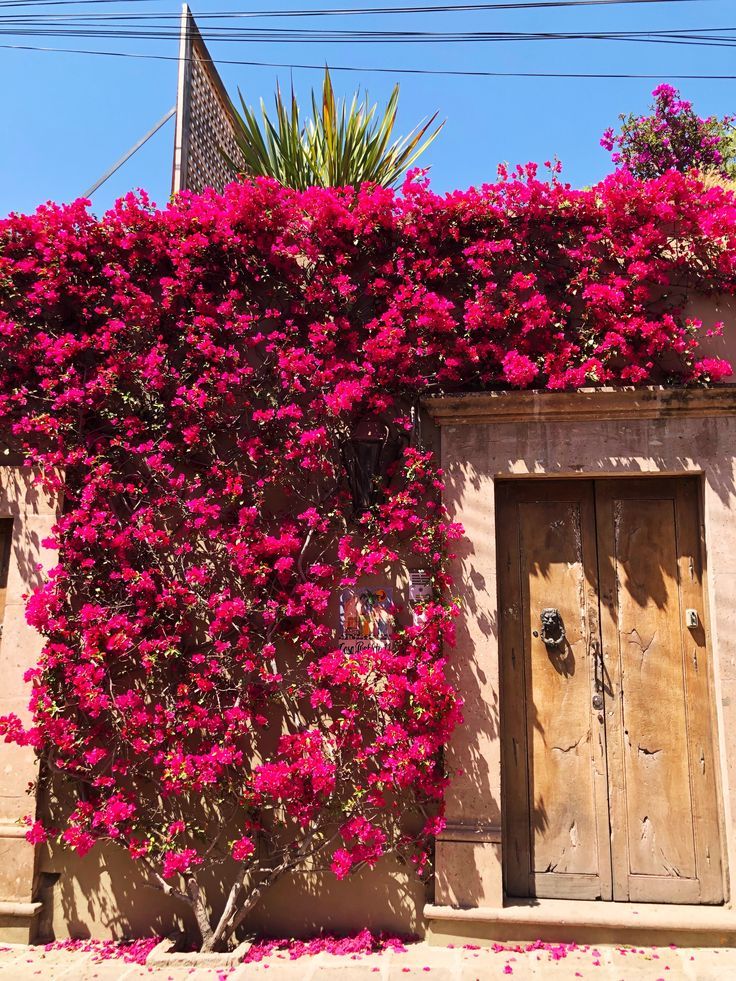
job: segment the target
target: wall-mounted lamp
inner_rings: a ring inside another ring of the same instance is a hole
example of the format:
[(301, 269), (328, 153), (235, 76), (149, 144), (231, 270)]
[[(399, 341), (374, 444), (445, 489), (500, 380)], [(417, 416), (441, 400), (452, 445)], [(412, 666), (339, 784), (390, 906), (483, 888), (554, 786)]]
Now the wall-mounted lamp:
[(343, 464), (352, 498), (354, 516), (359, 517), (375, 504), (379, 494), (381, 482), (385, 476), (385, 469), (390, 462), (388, 450), (390, 441), (390, 431), (388, 425), (379, 419), (364, 416), (357, 424), (351, 436), (344, 441), (341, 448)]

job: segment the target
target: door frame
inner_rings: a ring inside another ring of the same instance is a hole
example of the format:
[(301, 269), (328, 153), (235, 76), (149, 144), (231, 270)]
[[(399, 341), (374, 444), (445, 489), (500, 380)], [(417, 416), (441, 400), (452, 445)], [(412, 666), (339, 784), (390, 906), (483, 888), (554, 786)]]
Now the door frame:
[[(450, 520), (465, 528), (465, 535), (453, 545), (450, 570), (461, 605), (453, 644), (446, 649), (448, 676), (464, 700), (463, 721), (448, 738), (445, 758), (449, 781), (445, 796), (445, 829), (436, 836), (434, 902), (426, 910), (433, 923), (448, 923), (468, 915), (459, 906), (473, 911), (474, 920), (490, 926), (506, 903), (502, 883), (501, 772), (497, 579), (495, 483), (502, 480), (696, 475), (700, 480), (706, 535), (706, 602), (711, 630), (711, 709), (718, 721), (713, 735), (717, 762), (727, 903), (731, 905), (731, 875), (736, 866), (736, 620), (733, 600), (736, 584), (736, 385), (715, 385), (709, 388), (666, 386), (618, 388), (599, 387), (566, 392), (532, 391), (498, 391), (427, 397), (421, 403), (434, 424), (445, 480), (443, 499)], [(621, 923), (621, 903), (596, 905), (600, 922)], [(650, 905), (646, 913), (667, 928), (671, 918)]]
[[(703, 650), (706, 662), (704, 676), (698, 685), (699, 694), (706, 693), (708, 738), (713, 774), (713, 802), (718, 839), (717, 871), (708, 878), (696, 898), (688, 888), (681, 890), (683, 898), (673, 905), (692, 903), (718, 905), (728, 901), (727, 850), (728, 846), (721, 777), (720, 747), (711, 625), (702, 474), (653, 472), (649, 474), (588, 474), (505, 477), (494, 480), (494, 508), (497, 513), (501, 501), (513, 499), (517, 491), (521, 500), (534, 497), (529, 491), (540, 484), (554, 481), (558, 486), (580, 481), (590, 483), (594, 506), (593, 517), (593, 540), (597, 550), (607, 532), (599, 510), (611, 486), (620, 482), (647, 495), (654, 490), (655, 484), (663, 486), (676, 496), (679, 506), (688, 506), (694, 520), (690, 542), (698, 563), (700, 604), (703, 611)], [(659, 891), (654, 876), (642, 877), (642, 885), (638, 887), (634, 873), (627, 873), (625, 890), (615, 861), (611, 860), (608, 870), (600, 864), (601, 900), (613, 899), (612, 893), (627, 894), (617, 902), (665, 902), (677, 877), (663, 877)], [(593, 559), (595, 570), (593, 575), (597, 597), (595, 613), (590, 607), (586, 614), (591, 632), (597, 631), (604, 649), (607, 653), (605, 671), (617, 670), (610, 652), (613, 637), (604, 608), (603, 592), (605, 575), (599, 571), (599, 558), (596, 554)], [(497, 604), (500, 633), (504, 603), (508, 602), (507, 581), (517, 571), (509, 566), (509, 526), (501, 520), (497, 533)], [(521, 894), (518, 881), (509, 892), (511, 865), (506, 858), (512, 835), (507, 817), (507, 802), (512, 791), (502, 764), (500, 778), (501, 802), (501, 852), (503, 856), (503, 893), (514, 899)], [(500, 663), (499, 673), (501, 761), (505, 758), (509, 738), (514, 738), (511, 703), (504, 694), (505, 668)], [(688, 758), (688, 775), (693, 824), (699, 825), (694, 846), (699, 869), (703, 869), (706, 856), (701, 847), (700, 826), (702, 818), (699, 808), (701, 797), (694, 789), (693, 760)], [(613, 833), (615, 824), (620, 826), (620, 802), (611, 800), (603, 820)], [(680, 549), (677, 545), (679, 596), (684, 599), (688, 589), (681, 565)], [(622, 724), (610, 730), (607, 718), (603, 739), (603, 746), (621, 737)], [(524, 681), (522, 694), (515, 701), (524, 701), (522, 716), (526, 726), (529, 693), (528, 684)], [(617, 756), (616, 748), (611, 745), (604, 753), (605, 770)], [(529, 895), (534, 897), (534, 881), (540, 877), (529, 867)], [(683, 677), (683, 694), (688, 704), (692, 698), (690, 683)], [(688, 723), (688, 750), (692, 747), (694, 723)], [(585, 884), (573, 898), (585, 900), (594, 897), (586, 895)], [(683, 880), (681, 885), (692, 882), (697, 886), (702, 882), (700, 876), (693, 880)], [(584, 513), (580, 516), (584, 526), (589, 524), (590, 516)], [(521, 604), (526, 603), (526, 587), (522, 586)], [(591, 557), (585, 555), (586, 579)], [(680, 534), (677, 516), (675, 534), (679, 544)], [(611, 787), (610, 777), (605, 771), (602, 779)], [(569, 897), (564, 885), (559, 893), (560, 897)], [(527, 802), (527, 818), (531, 821), (530, 806)], [(623, 853), (628, 867), (628, 847)], [(594, 586), (589, 581), (586, 592)], [(499, 660), (504, 655), (499, 646)], [(557, 895), (554, 889), (548, 895)]]

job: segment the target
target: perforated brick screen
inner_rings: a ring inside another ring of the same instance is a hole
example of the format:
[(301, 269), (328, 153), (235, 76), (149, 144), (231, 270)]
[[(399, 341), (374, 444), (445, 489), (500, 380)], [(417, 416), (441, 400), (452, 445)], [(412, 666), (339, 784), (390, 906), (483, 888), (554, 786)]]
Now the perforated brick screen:
[(199, 192), (208, 186), (220, 191), (235, 178), (235, 173), (223, 155), (223, 150), (237, 165), (243, 160), (234, 137), (235, 119), (229, 98), (189, 9), (185, 7), (182, 14), (180, 47), (176, 129), (172, 191), (188, 190)]
[(233, 161), (242, 161), (233, 133), (233, 126), (229, 109), (219, 92), (217, 84), (213, 76), (214, 68), (196, 38), (192, 46), (191, 71), (191, 87), (187, 138), (188, 142), (186, 177), (186, 189), (198, 192), (207, 187), (212, 187), (219, 191), (234, 178), (234, 173), (221, 153), (222, 148)]

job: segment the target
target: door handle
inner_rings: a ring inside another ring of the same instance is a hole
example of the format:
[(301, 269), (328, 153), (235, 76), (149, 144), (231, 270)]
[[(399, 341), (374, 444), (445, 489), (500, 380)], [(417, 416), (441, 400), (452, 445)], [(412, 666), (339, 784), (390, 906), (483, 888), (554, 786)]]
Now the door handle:
[[(597, 638), (593, 638), (591, 644), (591, 648), (594, 664), (594, 681), (596, 694), (604, 691), (603, 676), (603, 659), (601, 647)], [(594, 707), (599, 708), (596, 704), (594, 699)]]

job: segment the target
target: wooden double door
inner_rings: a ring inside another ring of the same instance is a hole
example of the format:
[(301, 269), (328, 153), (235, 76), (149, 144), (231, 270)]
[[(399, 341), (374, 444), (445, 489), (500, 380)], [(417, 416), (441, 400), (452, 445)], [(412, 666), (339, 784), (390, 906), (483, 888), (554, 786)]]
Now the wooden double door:
[(697, 481), (688, 477), (624, 480), (532, 480), (498, 484), (497, 507), (503, 764), (502, 768), (504, 876), (509, 896), (684, 903), (720, 903), (724, 898), (710, 698)]

